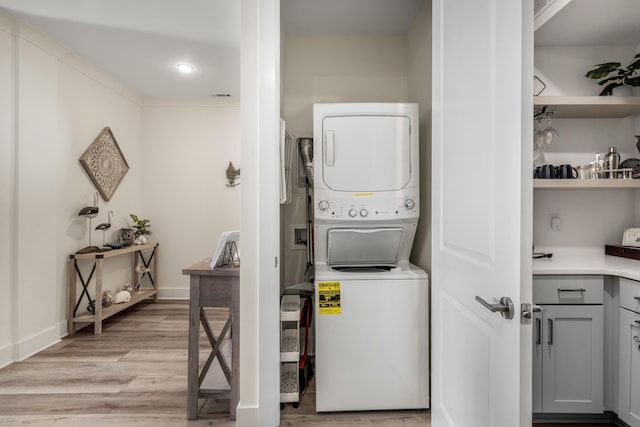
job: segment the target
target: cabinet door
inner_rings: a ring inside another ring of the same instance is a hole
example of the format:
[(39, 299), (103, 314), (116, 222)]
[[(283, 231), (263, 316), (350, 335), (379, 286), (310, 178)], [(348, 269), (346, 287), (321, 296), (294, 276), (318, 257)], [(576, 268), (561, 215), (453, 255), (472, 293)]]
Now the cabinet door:
[(539, 312), (533, 313), (532, 324), (533, 328), (532, 335), (532, 347), (533, 351), (532, 364), (532, 413), (539, 413), (543, 412), (542, 403), (542, 379), (543, 371), (542, 360), (543, 350), (542, 327), (543, 315)]
[(603, 413), (603, 367), (604, 363), (603, 342), (603, 306), (589, 306), (585, 305), (567, 306), (546, 306), (543, 318), (543, 411), (547, 413)]
[(620, 307), (620, 343), (619, 366), (619, 403), (618, 414), (620, 418), (632, 427), (640, 427), (640, 315)]

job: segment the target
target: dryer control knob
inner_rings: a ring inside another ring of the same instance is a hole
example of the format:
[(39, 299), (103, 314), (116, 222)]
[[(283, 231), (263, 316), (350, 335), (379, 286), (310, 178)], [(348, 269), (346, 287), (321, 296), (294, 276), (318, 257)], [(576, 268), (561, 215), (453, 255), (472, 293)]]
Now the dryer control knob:
[(361, 209), (360, 214), (360, 216), (365, 217), (368, 215), (368, 211), (365, 209)]
[(351, 217), (355, 217), (357, 215), (357, 211), (354, 209), (350, 209), (349, 212), (349, 216)]
[(329, 207), (329, 203), (327, 201), (323, 200), (319, 202), (319, 207), (320, 211), (326, 211)]
[(410, 199), (408, 199), (404, 201), (404, 207), (409, 210), (414, 208), (415, 207), (415, 203), (414, 200)]

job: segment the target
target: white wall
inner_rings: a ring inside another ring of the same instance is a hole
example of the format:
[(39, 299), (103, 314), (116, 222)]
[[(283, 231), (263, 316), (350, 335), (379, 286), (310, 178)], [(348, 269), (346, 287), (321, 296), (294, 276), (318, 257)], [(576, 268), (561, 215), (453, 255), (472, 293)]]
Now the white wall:
[[(620, 244), (625, 227), (639, 226), (636, 206), (638, 195), (636, 190), (534, 190), (533, 237), (535, 248), (559, 246), (590, 246), (601, 247), (606, 244)], [(546, 163), (555, 165), (566, 164), (576, 165), (587, 164), (595, 160), (595, 153), (606, 153), (609, 146), (616, 146), (622, 160), (640, 157), (635, 145), (635, 140), (637, 118), (632, 117), (621, 119), (556, 119), (552, 117), (551, 124), (559, 133), (560, 137), (557, 145), (544, 148)], [(601, 88), (596, 82), (583, 76), (598, 63), (617, 61), (626, 64), (635, 52), (634, 46), (608, 46), (604, 47), (535, 47), (535, 72), (547, 86), (541, 96), (565, 96), (597, 95)], [(550, 217), (559, 214), (562, 221), (562, 227), (560, 231), (550, 230)]]
[[(0, 354), (0, 366), (22, 359), (54, 343), (67, 333), (68, 255), (89, 244), (97, 245), (114, 240), (117, 230), (131, 225), (129, 214), (133, 213), (151, 220), (152, 240), (160, 242), (157, 279), (161, 298), (188, 298), (188, 279), (180, 274), (183, 267), (211, 255), (222, 230), (238, 229), (240, 224), (240, 187), (226, 188), (225, 171), (230, 160), (240, 169), (240, 123), (238, 101), (207, 98), (199, 100), (151, 99), (143, 100), (134, 92), (56, 42), (25, 24), (0, 12), (0, 153), (0, 237)], [(81, 208), (93, 204), (95, 188), (79, 162), (79, 158), (100, 132), (109, 126), (130, 168), (109, 202), (99, 199), (99, 215), (90, 222), (77, 214)], [(116, 291), (130, 278), (130, 261), (124, 257), (106, 262), (104, 288)], [(111, 229), (105, 234), (93, 228), (106, 220), (109, 210), (114, 212)], [(85, 278), (92, 265), (83, 262), (80, 266)], [(88, 304), (85, 298), (78, 309), (83, 312)]]
[(284, 81), (285, 113), (288, 128), (297, 136), (312, 136), (313, 127), (312, 114), (313, 103), (322, 102), (406, 102), (408, 97), (407, 78), (407, 36), (315, 35), (301, 35), (287, 34), (284, 45), (285, 53)]
[[(233, 187), (227, 187), (226, 170), (230, 162), (242, 171), (240, 159), (240, 112), (238, 99), (145, 99), (142, 111), (142, 155), (141, 210), (138, 214), (151, 221), (152, 240), (159, 242), (158, 260), (159, 298), (189, 298), (189, 277), (181, 274), (183, 268), (205, 258), (212, 256), (221, 233), (228, 230), (237, 230), (240, 226), (240, 194), (243, 184)], [(236, 182), (242, 183), (242, 176)]]
[[(284, 98), (284, 116), (288, 131), (295, 138), (313, 136), (313, 104), (319, 102), (408, 102), (407, 73), (407, 38), (403, 36), (308, 35), (287, 34), (284, 39), (283, 70)], [(307, 250), (291, 249), (293, 225), (306, 225), (305, 187), (297, 187), (294, 182), (292, 203), (283, 206), (283, 229), (282, 248), (284, 255), (284, 277), (283, 288), (303, 281), (307, 260)], [(297, 170), (295, 166), (293, 171), (294, 177)], [(295, 152), (296, 161), (299, 155)]]
[(546, 87), (540, 96), (583, 96), (598, 95), (603, 88), (597, 84), (598, 80), (589, 79), (585, 77), (586, 72), (593, 69), (598, 64), (609, 62), (620, 62), (623, 66), (627, 65), (636, 52), (633, 46), (541, 46), (535, 48), (535, 59), (534, 74), (545, 83)]
[[(94, 187), (78, 161), (83, 152), (105, 126), (110, 126), (131, 168), (114, 197), (108, 204), (100, 200), (100, 212), (93, 225), (106, 219), (106, 211), (112, 209), (117, 213), (112, 222), (118, 227), (126, 225), (125, 212), (131, 208), (139, 209), (139, 169), (140, 104), (137, 96), (89, 64), (78, 58), (56, 43), (25, 25), (0, 14), (0, 57), (3, 97), (0, 106), (2, 169), (4, 177), (0, 189), (3, 202), (1, 222), (3, 239), (0, 261), (2, 274), (0, 292), (7, 297), (0, 301), (0, 366), (26, 357), (50, 345), (66, 334), (67, 302), (67, 267), (69, 254), (88, 244), (88, 223), (76, 214), (83, 207), (92, 203)], [(93, 230), (93, 243), (101, 243), (102, 233)], [(106, 274), (118, 276), (118, 268), (112, 268)]]
[(279, 424), (280, 417), (279, 402), (280, 379), (279, 370), (279, 292), (280, 266), (283, 261), (279, 259), (280, 217), (278, 201), (278, 182), (280, 115), (280, 0), (242, 0), (241, 83), (242, 150), (244, 163), (241, 222), (243, 245), (240, 281), (240, 348), (240, 400), (237, 411), (237, 426), (274, 426)]
[(13, 311), (14, 287), (12, 282), (13, 264), (13, 184), (14, 128), (13, 124), (14, 108), (13, 86), (14, 82), (13, 72), (14, 68), (13, 57), (14, 49), (13, 37), (9, 31), (12, 27), (12, 22), (0, 13), (0, 68), (0, 94), (4, 94), (0, 98), (0, 295), (3, 295), (0, 299), (0, 366), (12, 359), (13, 325)]
[(408, 84), (409, 102), (419, 103), (420, 119), (419, 135), (420, 139), (420, 196), (421, 203), (420, 210), (420, 218), (416, 232), (410, 261), (429, 272), (431, 265), (431, 82), (432, 63), (431, 56), (431, 0), (425, 0), (412, 25), (408, 37), (408, 49), (407, 53), (408, 67)]

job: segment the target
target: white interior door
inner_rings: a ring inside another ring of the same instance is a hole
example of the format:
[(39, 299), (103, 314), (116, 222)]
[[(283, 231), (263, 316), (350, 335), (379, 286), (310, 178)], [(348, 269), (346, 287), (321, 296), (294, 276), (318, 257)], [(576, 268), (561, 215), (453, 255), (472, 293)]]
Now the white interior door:
[[(508, 0), (433, 0), (433, 8), (432, 239), (432, 423), (433, 427), (452, 426), (507, 427), (531, 425), (531, 325), (520, 327), (520, 302), (531, 302), (531, 179), (530, 174), (532, 138), (533, 15), (532, 2)], [(488, 310), (475, 299), (477, 295), (491, 304), (498, 304), (501, 297), (510, 297), (516, 314), (510, 320)]]

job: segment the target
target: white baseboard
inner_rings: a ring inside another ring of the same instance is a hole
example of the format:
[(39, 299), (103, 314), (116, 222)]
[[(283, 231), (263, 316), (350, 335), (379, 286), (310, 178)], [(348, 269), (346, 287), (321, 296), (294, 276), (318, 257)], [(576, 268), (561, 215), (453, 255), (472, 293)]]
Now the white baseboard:
[(243, 406), (241, 401), (239, 402), (236, 410), (236, 427), (253, 427), (260, 426), (259, 408), (256, 406)]
[(23, 360), (57, 343), (60, 341), (59, 327), (56, 325), (42, 332), (22, 340), (15, 345), (15, 351), (16, 359), (19, 361)]
[(1, 348), (0, 349), (0, 368), (7, 366), (13, 362), (12, 355), (13, 346), (11, 344), (7, 344), (7, 345)]
[(158, 299), (179, 300), (189, 300), (189, 292), (190, 292), (189, 288), (160, 288), (158, 291)]
[(59, 338), (63, 338), (68, 335), (68, 321), (66, 320), (60, 320), (62, 321), (58, 321), (58, 327), (57, 325), (58, 330), (58, 334)]

